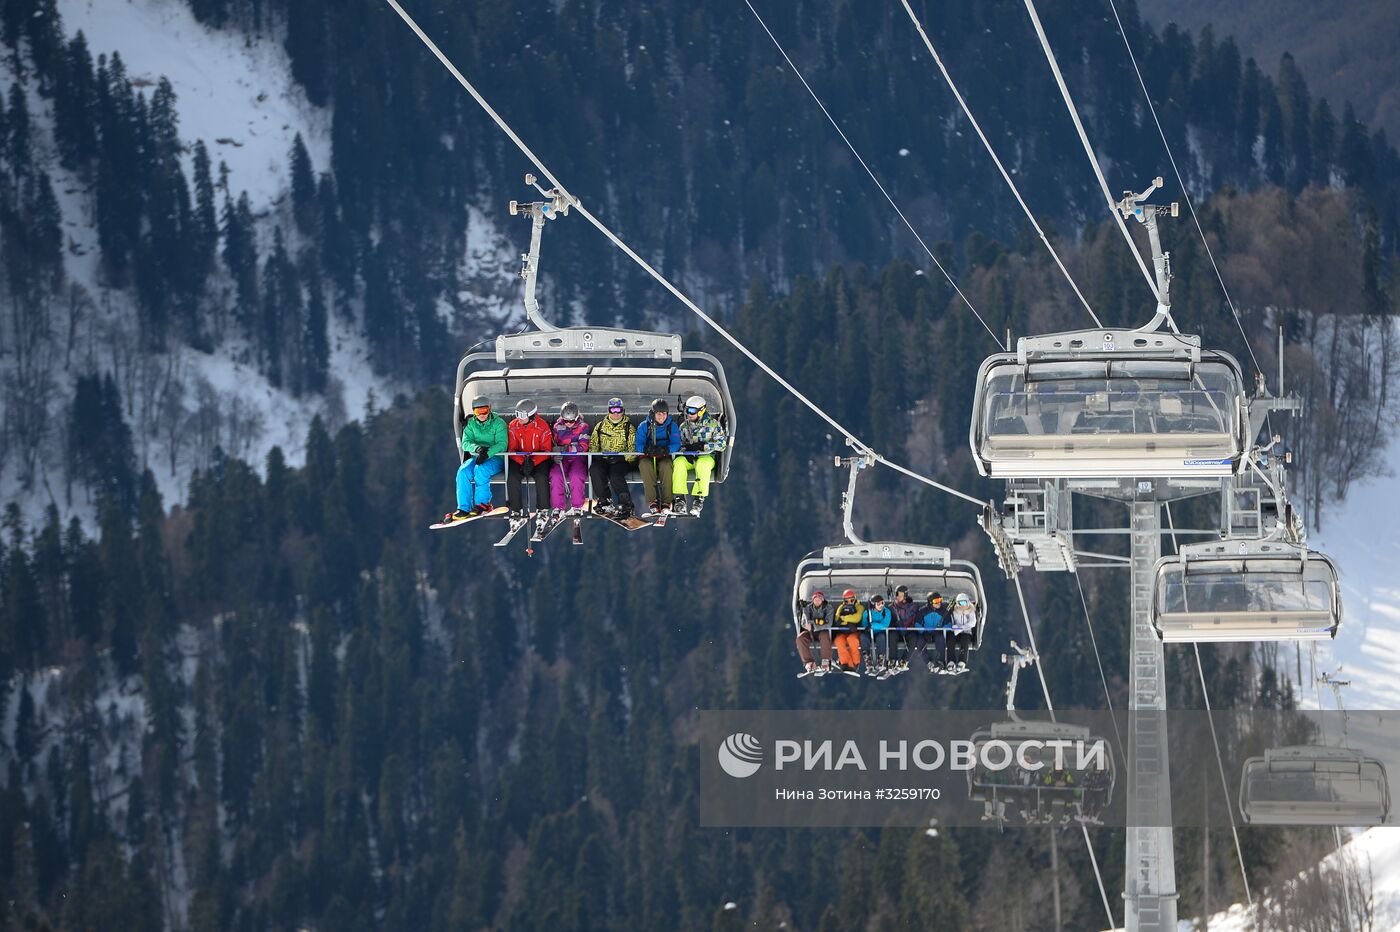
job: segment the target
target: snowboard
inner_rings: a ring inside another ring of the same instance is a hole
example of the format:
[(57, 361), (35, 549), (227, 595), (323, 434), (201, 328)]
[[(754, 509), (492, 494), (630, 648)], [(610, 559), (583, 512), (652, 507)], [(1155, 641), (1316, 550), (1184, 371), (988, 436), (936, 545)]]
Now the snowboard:
[(591, 500), (587, 506), (590, 515), (610, 522), (629, 531), (634, 531), (651, 526), (651, 522), (635, 516), (624, 519), (619, 519), (595, 509)]
[(435, 523), (430, 525), (430, 529), (436, 530), (449, 528), (468, 523), (484, 518), (497, 517), (506, 513), (509, 510), (503, 506), (494, 508), (489, 512), (479, 514), (473, 513), (468, 516), (463, 518)]

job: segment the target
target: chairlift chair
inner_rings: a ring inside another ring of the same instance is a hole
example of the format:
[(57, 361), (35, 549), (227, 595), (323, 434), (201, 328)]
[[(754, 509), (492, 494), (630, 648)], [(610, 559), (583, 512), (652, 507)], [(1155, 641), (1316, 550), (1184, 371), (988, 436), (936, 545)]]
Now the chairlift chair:
[[(1108, 741), (1092, 734), (1087, 726), (1058, 722), (1020, 720), (1013, 711), (1011, 720), (992, 724), (972, 735), (978, 765), (966, 771), (969, 801), (985, 803), (992, 818), (999, 822), (1045, 824), (1060, 820), (1060, 814), (1073, 813), (1079, 820), (1099, 825), (1103, 813), (1111, 803), (1116, 781), (1116, 766)], [(1070, 741), (1073, 746), (1103, 743), (1106, 769), (1078, 768), (1076, 752), (1066, 748), (1063, 758), (1067, 775), (1072, 778), (1063, 785), (1041, 783), (1040, 776), (1055, 766), (1054, 747), (1026, 748), (1026, 760), (1043, 764), (1041, 770), (1031, 771), (1033, 783), (1019, 783), (1015, 766), (996, 772), (983, 766), (983, 749), (993, 741), (1005, 743), (1012, 751), (1012, 761), (1017, 760), (1026, 742)]]
[[(487, 397), (496, 412), (509, 413), (520, 399), (532, 399), (544, 415), (556, 414), (565, 402), (572, 401), (591, 425), (607, 414), (607, 400), (621, 397), (633, 423), (645, 421), (654, 398), (665, 398), (679, 417), (683, 417), (684, 399), (699, 394), (727, 431), (728, 448), (718, 455), (712, 482), (722, 482), (727, 478), (736, 431), (733, 402), (722, 364), (710, 354), (683, 350), (680, 335), (609, 327), (555, 327), (541, 315), (536, 293), (541, 235), (546, 222), (566, 216), (576, 201), (563, 190), (543, 190), (531, 174), (524, 177), (546, 200), (530, 203), (510, 202), (510, 213), (532, 220), (530, 251), (521, 257), (525, 312), (535, 330), (496, 337), (494, 352), (469, 352), (458, 363), (453, 395), (454, 440), (460, 463), (466, 459), (459, 443), (466, 417), (464, 405), (477, 395)], [(503, 484), (503, 474), (492, 478), (493, 484)]]
[(1381, 762), (1350, 748), (1316, 745), (1271, 748), (1263, 756), (1248, 759), (1243, 766), (1239, 795), (1240, 812), (1245, 823), (1259, 825), (1370, 826), (1385, 824), (1390, 811), (1390, 797), (1385, 767)]
[(1199, 337), (1163, 332), (1100, 329), (1069, 332), (1019, 339), (1016, 352), (991, 355), (979, 369), (970, 434), (971, 451), (981, 475), (996, 478), (1094, 478), (1225, 477), (1235, 473), (1249, 445), (1244, 377), (1238, 362), (1227, 352), (1200, 349)]
[(1178, 554), (1157, 561), (1151, 623), (1165, 642), (1220, 642), (1321, 639), (1334, 637), (1342, 620), (1342, 607), (1336, 566), (1326, 555), (1297, 544), (1276, 540), (1238, 539), (1183, 546)]
[(795, 573), (791, 603), (795, 629), (800, 632), (803, 610), (816, 591), (822, 591), (835, 602), (840, 602), (839, 594), (848, 588), (854, 590), (862, 602), (867, 602), (876, 594), (883, 596), (888, 604), (892, 603), (898, 586), (906, 586), (912, 599), (920, 602), (927, 591), (938, 591), (950, 600), (957, 592), (967, 592), (976, 603), (977, 623), (972, 645), (973, 651), (981, 646), (987, 613), (985, 589), (977, 566), (971, 562), (952, 559), (948, 548), (893, 542), (875, 542), (832, 546), (810, 553), (799, 563)]
[[(557, 413), (566, 400), (577, 404), (584, 419), (593, 424), (607, 414), (607, 401), (614, 396), (622, 399), (632, 422), (643, 426), (654, 398), (666, 399), (677, 417), (683, 417), (684, 399), (694, 394), (706, 398), (708, 411), (721, 421), (728, 436), (728, 448), (718, 455), (712, 482), (723, 482), (728, 475), (736, 428), (732, 398), (722, 365), (710, 354), (683, 350), (679, 335), (607, 328), (576, 327), (544, 332), (499, 336), (495, 352), (466, 354), (458, 364), (454, 397), (454, 436), (460, 439), (465, 417), (462, 400), (484, 394), (498, 412), (509, 412), (521, 398), (532, 399), (546, 417)], [(459, 462), (466, 455), (459, 449)]]

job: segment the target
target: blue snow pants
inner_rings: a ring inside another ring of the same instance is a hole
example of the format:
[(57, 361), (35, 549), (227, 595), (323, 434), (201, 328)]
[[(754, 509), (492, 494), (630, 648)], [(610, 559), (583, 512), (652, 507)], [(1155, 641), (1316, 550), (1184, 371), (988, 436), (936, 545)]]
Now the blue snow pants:
[(503, 466), (503, 457), (492, 457), (484, 463), (478, 464), (470, 455), (460, 466), (456, 477), (457, 501), (459, 510), (468, 511), (481, 504), (490, 504), (492, 500), (490, 481), (492, 477), (501, 473)]

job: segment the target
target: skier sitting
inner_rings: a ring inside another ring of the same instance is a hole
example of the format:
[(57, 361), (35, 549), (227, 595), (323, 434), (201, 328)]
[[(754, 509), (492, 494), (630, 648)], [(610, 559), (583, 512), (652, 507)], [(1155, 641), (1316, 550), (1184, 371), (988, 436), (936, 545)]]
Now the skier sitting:
[(956, 673), (964, 672), (967, 668), (968, 653), (973, 642), (977, 623), (976, 607), (967, 594), (959, 592), (954, 600), (953, 608), (948, 621), (949, 630), (947, 640), (949, 646), (948, 671)]
[(508, 433), (505, 420), (492, 413), (490, 401), (484, 396), (477, 395), (470, 399), (463, 397), (464, 414), (468, 415), (462, 433), (461, 448), (466, 455), (456, 474), (457, 509), (448, 515), (445, 520), (461, 520), (475, 513), (484, 514), (493, 510), (490, 484), (491, 478), (500, 473), (503, 467), (502, 455), (507, 451)]
[(693, 461), (695, 480), (692, 492), (697, 499), (693, 512), (698, 513), (708, 492), (709, 482), (716, 464), (715, 454), (724, 450), (728, 442), (727, 434), (717, 418), (708, 413), (705, 399), (697, 394), (687, 398), (685, 411), (686, 417), (680, 426), (680, 453), (673, 459), (673, 494), (680, 497), (679, 512), (692, 511), (687, 502), (688, 478)]
[(911, 653), (922, 646), (922, 633), (914, 630), (922, 624), (918, 604), (913, 601), (909, 594), (907, 586), (901, 585), (896, 589), (895, 600), (891, 608), (894, 618), (893, 627), (899, 630), (895, 631), (896, 656), (890, 662), (891, 673), (905, 672), (908, 668), (908, 660)]
[[(923, 612), (921, 623), (925, 633), (925, 655), (929, 673), (941, 673), (947, 671), (947, 647), (946, 643), (948, 611), (940, 592), (928, 592)], [(931, 644), (934, 656), (928, 658), (927, 647)]]
[(523, 399), (516, 406), (515, 417), (508, 426), (509, 450), (512, 454), (531, 454), (527, 455), (511, 455), (507, 478), (507, 502), (512, 520), (523, 517), (522, 479), (533, 478), (536, 486), (536, 507), (543, 509), (550, 500), (550, 470), (547, 465), (551, 458), (549, 454), (553, 447), (553, 433), (547, 422), (538, 415), (538, 407), (533, 400)]
[(843, 593), (843, 602), (836, 607), (834, 614), (834, 642), (839, 661), (839, 669), (849, 675), (858, 676), (861, 659), (860, 644), (861, 632), (865, 623), (865, 609), (857, 600), (856, 591), (847, 588)]
[(886, 606), (882, 595), (876, 594), (871, 598), (867, 616), (871, 640), (870, 645), (871, 656), (868, 673), (882, 679), (886, 678), (890, 675), (889, 666), (889, 629), (893, 619), (893, 614), (890, 608)]
[[(561, 456), (559, 462), (550, 468), (550, 487), (551, 505), (557, 511), (582, 508), (586, 495), (587, 467), (585, 455)], [(556, 449), (562, 452), (582, 454), (588, 451), (590, 442), (589, 425), (581, 419), (578, 406), (572, 402), (566, 402), (561, 408), (560, 414), (553, 426), (553, 438)]]
[(673, 504), (673, 456), (680, 451), (681, 443), (680, 424), (670, 416), (668, 404), (664, 398), (657, 398), (652, 403), (648, 419), (636, 432), (635, 450), (640, 454), (639, 467), (644, 495), (653, 514), (669, 512)]
[[(621, 521), (634, 514), (633, 500), (627, 487), (628, 465), (635, 460), (636, 429), (628, 419), (621, 398), (614, 397), (608, 400), (608, 414), (593, 426), (589, 452), (614, 455), (591, 456), (590, 475), (594, 498), (594, 510), (611, 512), (611, 516)], [(616, 508), (612, 505), (616, 496)]]
[[(799, 632), (796, 638), (797, 651), (805, 669), (798, 677), (815, 674), (820, 676), (830, 671), (832, 650), (831, 628), (834, 618), (833, 607), (826, 602), (824, 592), (817, 591), (812, 594), (810, 603), (803, 608)], [(819, 668), (814, 660), (811, 647), (814, 641), (819, 643), (822, 661)]]

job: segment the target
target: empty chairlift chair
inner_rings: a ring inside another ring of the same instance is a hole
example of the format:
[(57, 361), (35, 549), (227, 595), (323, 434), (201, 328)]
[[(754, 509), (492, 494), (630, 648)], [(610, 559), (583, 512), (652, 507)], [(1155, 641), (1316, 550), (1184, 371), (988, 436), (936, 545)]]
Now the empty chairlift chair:
[(1281, 824), (1328, 826), (1370, 826), (1384, 824), (1390, 811), (1390, 797), (1385, 767), (1378, 761), (1349, 748), (1326, 746), (1294, 746), (1267, 750), (1264, 756), (1251, 758), (1243, 766), (1239, 796), (1240, 812), (1245, 823), (1258, 825)]
[(997, 478), (1083, 478), (1222, 477), (1234, 474), (1247, 447), (1248, 431), (1243, 376), (1238, 362), (1226, 352), (1201, 350), (1198, 337), (1126, 330), (1088, 330), (1019, 339), (1016, 352), (991, 355), (979, 369), (970, 438), (974, 459), (982, 475)]
[(1158, 561), (1152, 609), (1153, 624), (1160, 637), (1167, 642), (1215, 642), (1318, 639), (1334, 637), (1341, 621), (1342, 611), (1337, 569), (1326, 555), (1283, 541), (1242, 539), (1183, 546), (1178, 554)]

